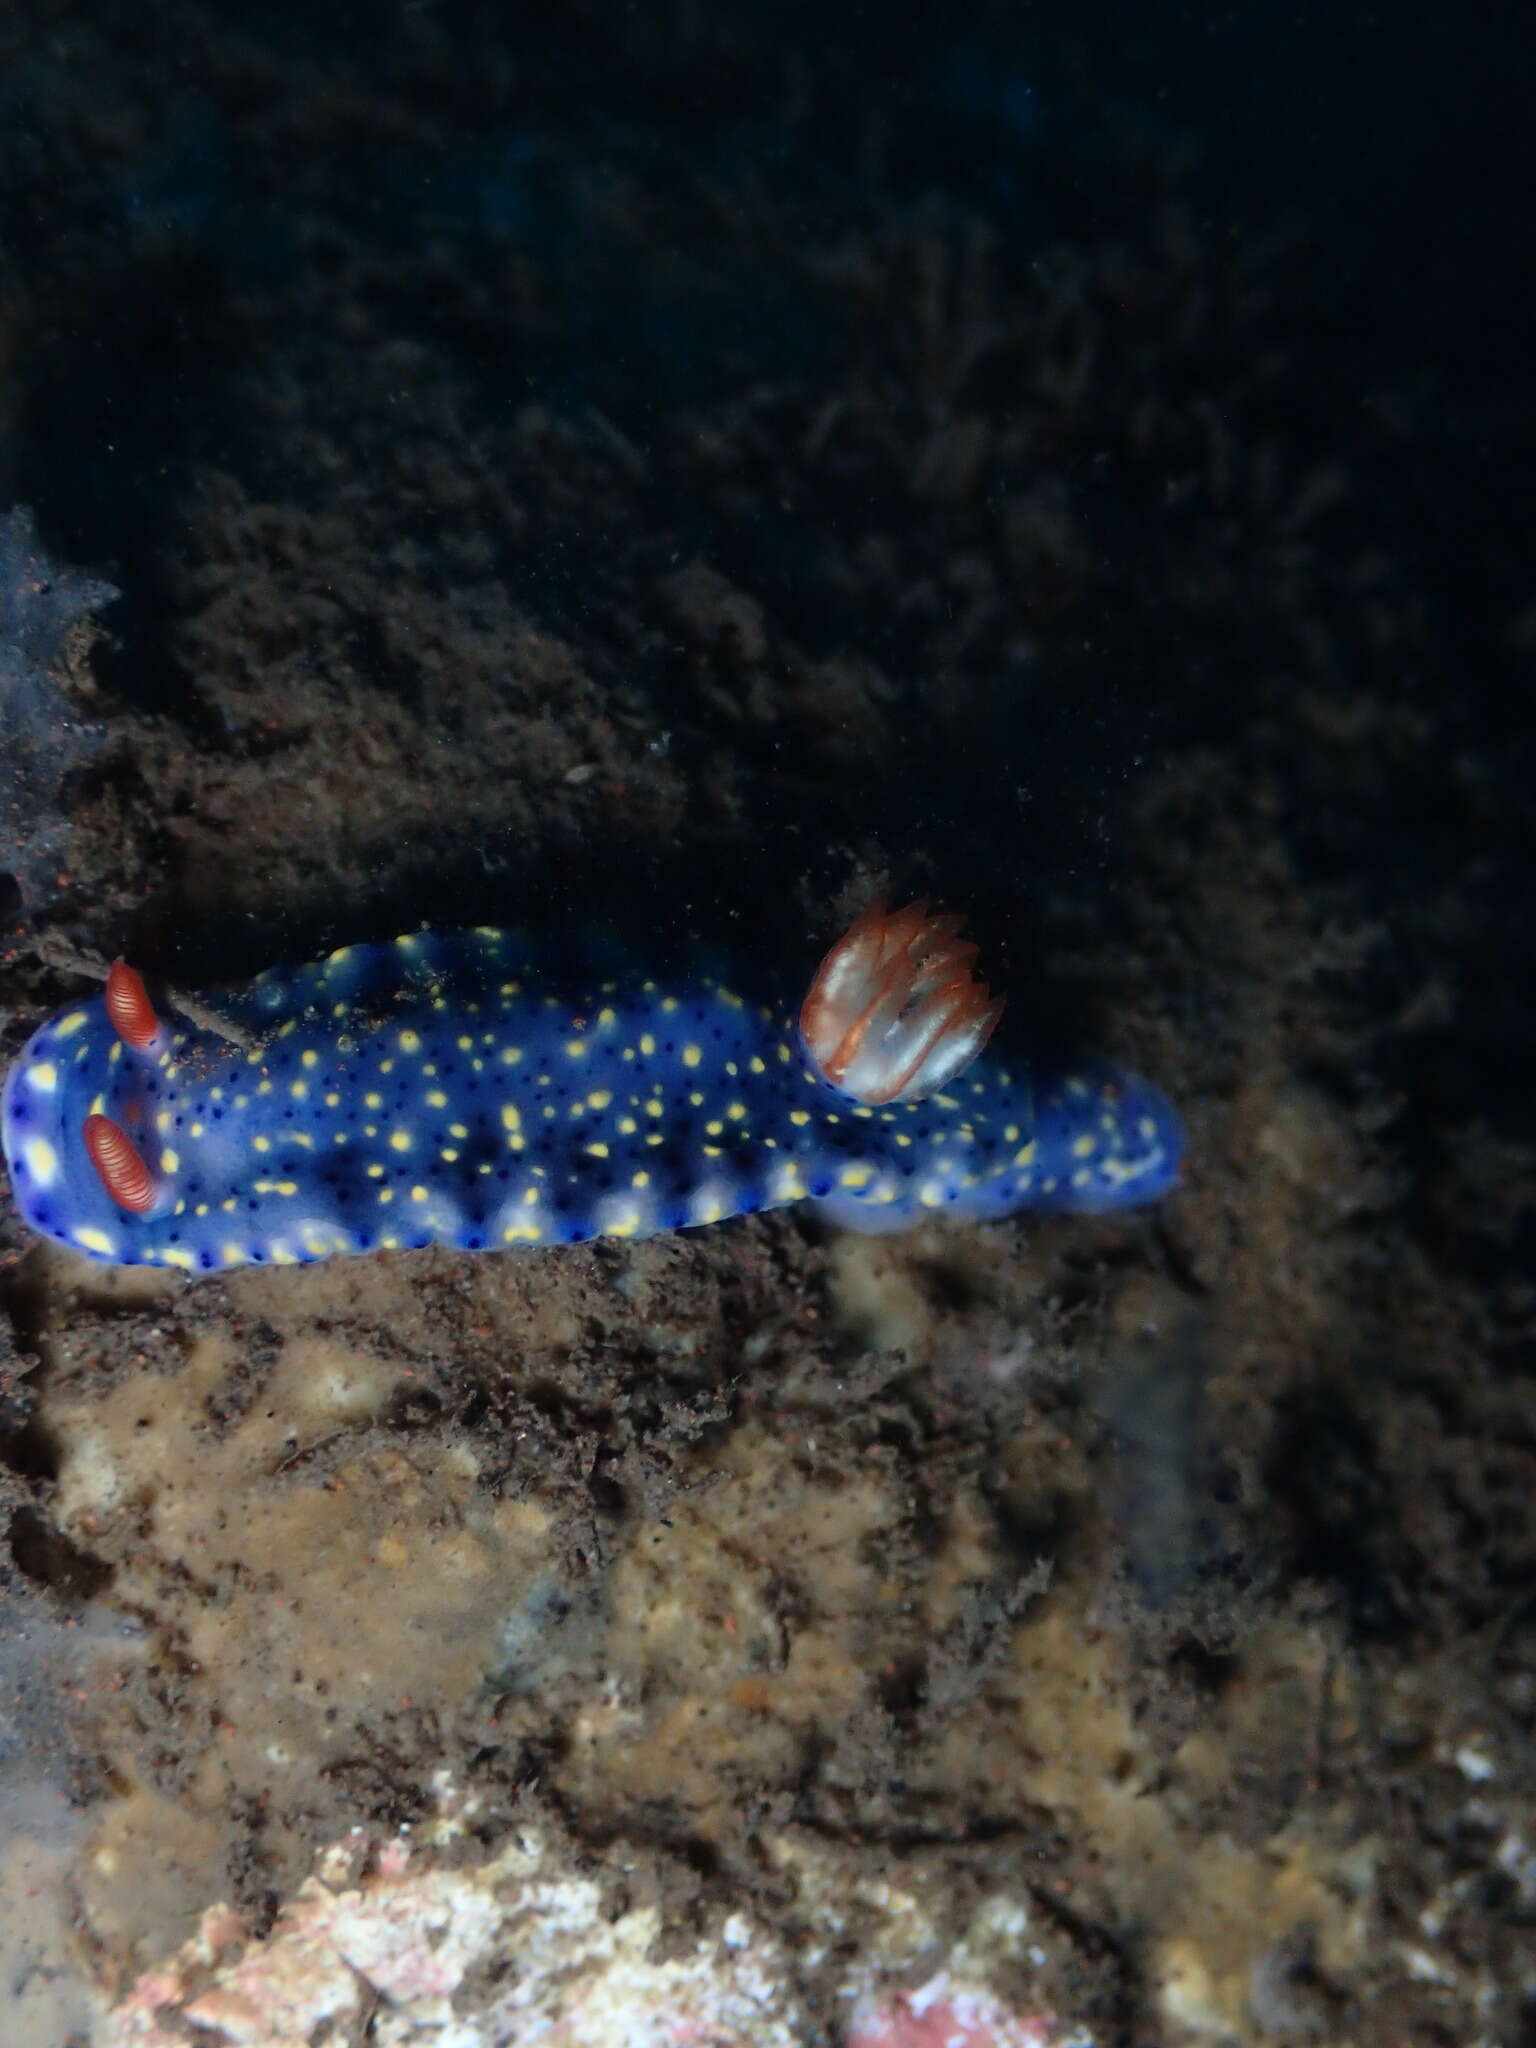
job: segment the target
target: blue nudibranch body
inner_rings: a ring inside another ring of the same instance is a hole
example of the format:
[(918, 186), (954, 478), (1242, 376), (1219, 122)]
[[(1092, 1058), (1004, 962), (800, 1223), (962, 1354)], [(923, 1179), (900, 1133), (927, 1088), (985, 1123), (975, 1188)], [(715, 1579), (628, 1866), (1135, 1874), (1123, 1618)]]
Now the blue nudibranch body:
[(827, 957), (800, 1012), (780, 996), (700, 975), (671, 984), (637, 973), (597, 947), (549, 949), (514, 931), (484, 929), (349, 946), (310, 966), (272, 969), (243, 990), (211, 999), (248, 1044), (153, 1009), (137, 976), (119, 964), (105, 994), (70, 1006), (35, 1033), (5, 1082), (0, 1132), (20, 1214), (36, 1230), (105, 1262), (212, 1271), (439, 1242), (479, 1250), (646, 1235), (809, 1199), (837, 1223), (865, 1231), (901, 1227), (934, 1212), (982, 1220), (1024, 1209), (1108, 1210), (1154, 1199), (1177, 1180), (1182, 1141), (1177, 1117), (1157, 1089), (1101, 1061), (1054, 1073), (981, 1050), (1002, 1007), (973, 981), (954, 924), (914, 908), (867, 911)]

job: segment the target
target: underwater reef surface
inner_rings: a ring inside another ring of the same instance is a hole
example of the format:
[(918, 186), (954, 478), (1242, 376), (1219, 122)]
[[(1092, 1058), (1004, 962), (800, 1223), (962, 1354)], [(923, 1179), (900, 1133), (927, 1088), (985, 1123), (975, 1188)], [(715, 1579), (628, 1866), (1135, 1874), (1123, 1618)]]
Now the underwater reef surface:
[(74, 704), (65, 683), (71, 660), (77, 658), (84, 622), (120, 594), (108, 583), (58, 566), (41, 548), (30, 509), (19, 506), (0, 519), (0, 877), (12, 883), (30, 905), (45, 901), (68, 879), (53, 872), (67, 827), (66, 783), (95, 750), (100, 738)]
[[(1520, 607), (1448, 630), (1438, 570), (1405, 541), (1397, 478), (1432, 459), (1411, 394), (1335, 380), (1327, 264), (1234, 227), (1158, 125), (1114, 97), (1130, 76), (1072, 25), (1025, 33), (992, 9), (904, 39), (805, 11), (551, 9), (528, 36), (473, 5), (250, 24), (182, 0), (134, 15), (23, 2), (2, 26), (0, 505), (26, 504), (62, 559), (45, 612), (3, 611), (26, 794), (8, 819), (0, 1057), (89, 983), (67, 961), (116, 957), (192, 988), (427, 924), (609, 927), (659, 959), (714, 946), (805, 970), (874, 888), (931, 892), (969, 915), (1015, 1028), (1155, 1076), (1191, 1127), (1183, 1187), (1155, 1210), (854, 1239), (790, 1212), (655, 1239), (494, 1256), (438, 1248), (209, 1278), (91, 1267), (0, 1216), (0, 1883), (68, 1901), (4, 1953), (46, 2048), (74, 2041), (521, 2039), (894, 2048), (1043, 2043), (1517, 2040), (1530, 2015), (1536, 1902), (1532, 1199), (1528, 737), (1490, 712), (1533, 643)], [(110, 643), (71, 623), (103, 601), (118, 586)]]

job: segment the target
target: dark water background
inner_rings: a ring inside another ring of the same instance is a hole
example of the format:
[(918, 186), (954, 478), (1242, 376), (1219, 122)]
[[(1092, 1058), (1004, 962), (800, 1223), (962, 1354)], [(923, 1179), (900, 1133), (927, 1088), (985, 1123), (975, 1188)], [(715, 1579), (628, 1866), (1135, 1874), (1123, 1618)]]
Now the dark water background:
[[(1259, 0), (1244, 6), (962, 6), (943, 11), (832, 4), (711, 9), (717, 35), (702, 39), (693, 9), (431, 7), (462, 53), (469, 87), (481, 49), (517, 57), (519, 86), (502, 112), (482, 103), (459, 157), (426, 167), (374, 137), (324, 166), (336, 213), (404, 246), (429, 231), (557, 237), (575, 224), (529, 168), (537, 137), (554, 130), (583, 135), (596, 161), (640, 146), (706, 162), (721, 176), (778, 175), (830, 207), (845, 197), (869, 121), (888, 124), (893, 204), (922, 191), (987, 205), (997, 227), (1028, 242), (1082, 221), (1083, 193), (1114, 209), (1115, 164), (1161, 148), (1180, 156), (1205, 226), (1238, 237), (1299, 225), (1314, 239), (1328, 288), (1304, 310), (1320, 422), (1395, 383), (1421, 391), (1437, 437), (1406, 506), (1426, 570), (1466, 576), (1470, 590), (1518, 597), (1531, 435), (1531, 20), (1520, 6), (1302, 6)], [(15, 9), (6, 44), (8, 266), (47, 268), (67, 195), (53, 179), (50, 90), (75, 100), (72, 37), (88, 22), (109, 30), (131, 96), (152, 89), (161, 119), (132, 175), (103, 178), (76, 230), (180, 237), (185, 254), (252, 275), (290, 262), (295, 197), (312, 198), (318, 164), (255, 161), (242, 143), (237, 109), (208, 98), (196, 47), (177, 48), (176, 28), (237, 32), (273, 58), (387, 76), (400, 60), (391, 35), (413, 9), (143, 9), (140, 25), (91, 7)], [(89, 543), (84, 466), (98, 413), (118, 428), (118, 446), (96, 451), (105, 483), (159, 427), (172, 457), (197, 430), (197, 370), (164, 335), (166, 391), (124, 392), (78, 385), (71, 448), (64, 419), (43, 417), (9, 460), (18, 493), (80, 506), (68, 523)], [(768, 63), (777, 56), (836, 84), (840, 96), (809, 139), (775, 130)], [(155, 312), (106, 304), (99, 334), (77, 340), (100, 364), (119, 321)], [(1422, 472), (1446, 464), (1441, 489)], [(100, 76), (106, 114), (114, 80)], [(638, 371), (634, 339), (621, 354)]]

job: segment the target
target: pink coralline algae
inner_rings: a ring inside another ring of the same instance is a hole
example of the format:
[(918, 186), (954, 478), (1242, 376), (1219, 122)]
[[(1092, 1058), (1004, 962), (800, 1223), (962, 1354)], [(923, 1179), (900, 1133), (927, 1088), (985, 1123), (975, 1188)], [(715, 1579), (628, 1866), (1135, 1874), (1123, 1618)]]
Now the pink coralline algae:
[(769, 1941), (742, 1949), (729, 1933), (701, 1937), (664, 1959), (652, 1959), (663, 1928), (655, 1910), (639, 1907), (614, 1913), (601, 1886), (576, 1872), (530, 1832), (488, 1867), (452, 1871), (416, 1864), (402, 1845), (387, 1846), (368, 1872), (362, 1838), (329, 1852), (265, 1940), (253, 1940), (239, 1916), (223, 1905), (204, 1914), (198, 1932), (166, 1965), (142, 1975), (104, 2021), (101, 2048), (185, 2048), (194, 2039), (210, 2048), (353, 2048), (365, 2036), (381, 2048), (640, 2048), (799, 2048), (804, 2037), (782, 1950)]
[(46, 900), (56, 886), (57, 850), (68, 822), (63, 807), (69, 775), (97, 748), (99, 737), (79, 715), (63, 680), (74, 634), (88, 616), (120, 595), (113, 585), (52, 562), (38, 541), (31, 511), (20, 506), (0, 519), (0, 876), (11, 875), (29, 906)]
[[(892, 1990), (884, 1980), (914, 1934), (925, 1951), (933, 1946), (931, 1927), (898, 1910), (831, 1987), (806, 1978), (807, 1947), (740, 1910), (720, 1922), (668, 1930), (658, 1905), (620, 1896), (530, 1826), (486, 1866), (450, 1868), (397, 1840), (374, 1850), (362, 1829), (324, 1853), (317, 1874), (286, 1904), (270, 1934), (258, 1940), (229, 1906), (212, 1907), (177, 1955), (139, 1977), (103, 2020), (99, 2048), (355, 2048), (365, 2039), (376, 2048), (799, 2048), (834, 2040), (839, 2048), (1094, 2048), (1086, 2031), (1061, 2028), (1042, 2003), (1011, 2007), (979, 1981), (984, 1962), (962, 1942), (949, 1963), (916, 1989)], [(1016, 1907), (972, 1927), (982, 1948), (1020, 1913)], [(800, 1875), (820, 1898), (815, 1861), (799, 1858)], [(900, 1910), (911, 1902), (877, 1883), (865, 1903), (882, 1893)], [(823, 1933), (837, 1917), (816, 1907)]]
[(845, 2048), (1049, 2048), (1060, 2039), (1051, 2015), (1017, 2016), (986, 1991), (952, 1982), (943, 1972), (918, 1989), (866, 2001), (856, 2013)]

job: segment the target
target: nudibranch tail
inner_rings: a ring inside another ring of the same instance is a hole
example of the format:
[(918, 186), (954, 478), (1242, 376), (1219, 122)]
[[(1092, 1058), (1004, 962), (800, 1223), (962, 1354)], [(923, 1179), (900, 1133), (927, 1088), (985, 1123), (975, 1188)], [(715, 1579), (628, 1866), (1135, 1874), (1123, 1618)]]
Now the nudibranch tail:
[(1006, 1005), (970, 972), (978, 949), (957, 936), (963, 920), (954, 914), (932, 915), (924, 898), (892, 914), (878, 898), (861, 913), (821, 963), (799, 1014), (802, 1042), (824, 1080), (857, 1101), (873, 1107), (922, 1100), (950, 1083), (984, 1048)]

